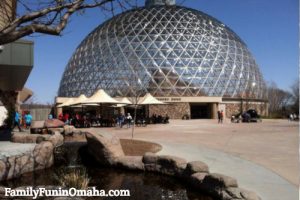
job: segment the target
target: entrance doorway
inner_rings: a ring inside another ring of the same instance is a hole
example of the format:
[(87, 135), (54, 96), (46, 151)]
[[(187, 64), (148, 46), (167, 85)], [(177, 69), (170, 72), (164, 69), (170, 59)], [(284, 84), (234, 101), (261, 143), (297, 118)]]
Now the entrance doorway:
[(190, 105), (191, 115), (191, 119), (211, 119), (211, 108), (210, 104), (206, 103), (191, 103)]

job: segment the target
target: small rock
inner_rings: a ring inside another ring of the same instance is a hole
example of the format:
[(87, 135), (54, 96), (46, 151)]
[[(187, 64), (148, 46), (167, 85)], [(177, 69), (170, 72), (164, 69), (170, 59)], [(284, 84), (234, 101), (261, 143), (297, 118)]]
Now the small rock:
[(191, 184), (194, 187), (198, 189), (199, 188), (201, 188), (201, 185), (204, 179), (207, 174), (208, 173), (204, 173), (198, 172), (193, 174), (187, 179), (186, 179), (190, 185)]
[(171, 175), (181, 175), (186, 167), (187, 163), (185, 159), (173, 156), (158, 156), (157, 162), (156, 165), (158, 170), (159, 168), (159, 172), (164, 174)]
[(7, 169), (6, 166), (5, 161), (1, 160), (0, 161), (0, 181), (3, 180), (4, 180), (5, 176), (4, 178)]
[(48, 140), (49, 141), (55, 146), (53, 147), (61, 146), (64, 142), (64, 137), (60, 134), (61, 133), (57, 131), (53, 133), (55, 134), (51, 136), (50, 137)]
[(64, 134), (67, 135), (71, 135), (75, 132), (76, 128), (74, 126), (66, 125), (62, 128), (64, 129)]
[(212, 190), (210, 189), (217, 188), (225, 188), (234, 187), (238, 187), (237, 180), (233, 178), (222, 174), (212, 173), (207, 175), (206, 175), (203, 181), (202, 186), (205, 189)]
[(44, 141), (46, 141), (45, 137), (39, 136), (36, 138), (36, 143), (39, 144)]
[(0, 197), (4, 197), (5, 193), (5, 187), (1, 186), (0, 187)]
[(209, 169), (207, 164), (203, 162), (199, 161), (192, 161), (194, 162), (189, 162), (187, 165), (186, 169), (184, 170), (184, 174), (185, 176), (189, 176), (193, 174), (198, 172), (203, 173), (209, 173)]
[(157, 162), (158, 156), (155, 154), (150, 152), (146, 152), (143, 157), (142, 160), (143, 163), (148, 164), (152, 164)]
[(261, 200), (261, 198), (254, 192), (239, 188), (241, 196), (244, 198), (242, 199), (249, 200)]

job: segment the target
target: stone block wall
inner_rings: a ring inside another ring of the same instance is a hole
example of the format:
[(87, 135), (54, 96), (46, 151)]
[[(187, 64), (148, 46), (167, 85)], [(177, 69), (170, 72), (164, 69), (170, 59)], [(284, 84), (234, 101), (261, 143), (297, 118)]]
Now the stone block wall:
[(19, 142), (14, 144), (18, 146), (18, 143), (32, 143), (34, 144), (33, 148), (22, 152), (21, 150), (16, 153), (2, 154), (0, 156), (0, 181), (15, 178), (25, 173), (47, 168), (51, 167), (54, 162), (54, 148), (63, 144), (64, 140), (63, 136), (58, 132), (54, 132), (54, 134), (50, 136), (48, 135), (33, 134), (19, 133), (15, 133), (13, 137), (13, 142)]
[(268, 114), (268, 104), (263, 102), (244, 102), (243, 105), (243, 110), (245, 111), (251, 109), (255, 109), (258, 113), (259, 114), (265, 116), (269, 115)]
[(154, 114), (164, 116), (167, 114), (169, 115), (170, 119), (182, 119), (183, 116), (187, 114), (188, 115), (190, 115), (190, 107), (189, 103), (173, 103), (175, 104), (157, 105), (149, 105), (149, 116), (151, 116)]
[(243, 111), (246, 111), (250, 109), (253, 109), (257, 111), (259, 115), (267, 116), (268, 114), (268, 104), (264, 102), (243, 102), (241, 106), (241, 102), (235, 102), (237, 103), (231, 102), (233, 103), (226, 103), (226, 117), (229, 118), (233, 115), (235, 115)]
[(226, 116), (227, 118), (231, 118), (232, 115), (236, 115), (236, 114), (241, 112), (241, 104), (239, 103), (229, 103), (227, 104), (226, 105), (226, 112), (225, 110)]

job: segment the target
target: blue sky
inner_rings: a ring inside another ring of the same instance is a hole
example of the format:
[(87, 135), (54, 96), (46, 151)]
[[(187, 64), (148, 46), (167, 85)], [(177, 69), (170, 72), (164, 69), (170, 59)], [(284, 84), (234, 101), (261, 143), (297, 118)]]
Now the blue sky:
[[(177, 4), (183, 2), (183, 6), (190, 7), (204, 12), (218, 19), (228, 26), (241, 37), (248, 47), (255, 58), (266, 81), (274, 81), (280, 88), (288, 90), (291, 85), (298, 77), (298, 10), (299, 6), (297, 0), (184, 0), (177, 0)], [(37, 101), (41, 103), (50, 103), (54, 101), (64, 69), (69, 59), (79, 44), (89, 32), (106, 20), (110, 18), (109, 14), (104, 15), (98, 8), (86, 12), (84, 16), (73, 16), (69, 25), (65, 30), (62, 36), (50, 36), (44, 35), (27, 38), (35, 42), (34, 53), (34, 67), (28, 80), (26, 86), (34, 91)], [(139, 0), (141, 6), (145, 0)]]

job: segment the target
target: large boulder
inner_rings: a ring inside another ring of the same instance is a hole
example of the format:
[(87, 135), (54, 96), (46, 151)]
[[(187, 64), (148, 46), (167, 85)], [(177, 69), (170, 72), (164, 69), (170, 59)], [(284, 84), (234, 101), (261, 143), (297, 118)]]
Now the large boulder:
[(87, 131), (86, 136), (88, 146), (88, 150), (90, 154), (94, 157), (99, 164), (106, 165), (111, 165), (115, 163), (116, 159), (116, 158), (124, 156), (124, 154), (120, 141), (117, 137), (110, 135), (104, 137), (104, 136), (99, 134), (93, 133), (88, 133)]
[(60, 127), (56, 128), (48, 128), (48, 132), (56, 132), (57, 131), (61, 133), (62, 134), (64, 134), (64, 128)]
[(47, 140), (51, 137), (50, 135), (40, 134), (32, 134), (24, 133), (20, 133), (15, 132), (12, 136), (11, 141), (15, 143), (37, 143), (37, 140), (41, 140), (42, 139), (37, 139), (41, 137), (45, 139), (46, 140)]
[(64, 141), (64, 137), (57, 131), (51, 131), (52, 135), (48, 134), (37, 134), (19, 133), (14, 133), (12, 136), (12, 142), (17, 143), (38, 143), (38, 144), (44, 141), (50, 141), (54, 146), (55, 147), (62, 145)]
[(144, 171), (144, 165), (142, 161), (142, 156), (121, 156), (123, 157), (118, 157), (115, 162), (114, 166), (129, 170), (139, 170)]
[(44, 128), (44, 125), (45, 121), (41, 120), (43, 121), (32, 121), (31, 128), (32, 129), (39, 129)]
[(46, 128), (54, 128), (63, 127), (65, 125), (63, 121), (56, 119), (47, 119), (46, 121), (45, 119), (44, 126)]
[(54, 159), (53, 154), (54, 146), (51, 142), (47, 141), (43, 142), (40, 142), (42, 143), (36, 145), (33, 151), (34, 167), (35, 170), (43, 169), (51, 167), (53, 165)]
[(186, 160), (178, 157), (165, 155), (156, 155), (152, 153), (146, 153), (143, 157), (142, 161), (143, 161), (145, 168), (146, 171), (151, 171), (158, 172), (163, 174), (175, 176), (175, 175), (180, 176), (183, 174), (185, 167), (186, 169), (187, 164)]

